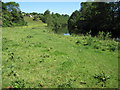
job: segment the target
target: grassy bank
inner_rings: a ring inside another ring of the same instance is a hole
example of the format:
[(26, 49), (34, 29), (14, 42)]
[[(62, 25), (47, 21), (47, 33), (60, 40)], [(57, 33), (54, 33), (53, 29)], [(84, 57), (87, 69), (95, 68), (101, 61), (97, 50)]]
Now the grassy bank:
[(29, 18), (26, 17), (25, 19), (30, 22), (28, 26), (7, 28), (3, 28), (3, 53), (2, 66), (3, 88), (10, 86), (18, 88), (34, 88), (32, 87), (39, 88), (55, 88), (59, 87), (59, 88), (63, 87), (72, 88), (95, 88), (99, 87), (116, 88), (118, 87), (118, 52), (117, 47), (118, 43), (112, 40), (100, 40), (97, 38), (93, 38), (89, 36), (70, 36), (58, 35), (51, 32), (49, 32), (49, 28), (46, 27), (47, 25), (39, 21), (33, 21)]

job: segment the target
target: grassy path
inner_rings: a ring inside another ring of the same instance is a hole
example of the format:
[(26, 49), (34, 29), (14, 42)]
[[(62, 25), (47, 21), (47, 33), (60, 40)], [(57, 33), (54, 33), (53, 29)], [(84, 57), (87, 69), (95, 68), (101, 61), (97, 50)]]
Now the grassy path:
[[(117, 51), (112, 52), (108, 51), (103, 51), (96, 49), (94, 49), (90, 46), (85, 46), (81, 44), (77, 45), (75, 42), (78, 40), (82, 41), (84, 37), (83, 36), (79, 37), (78, 36), (76, 37), (59, 35), (52, 33), (48, 32), (48, 27), (47, 29), (46, 25), (41, 22), (32, 22), (27, 26), (19, 27), (7, 28), (3, 28), (3, 62), (2, 60), (3, 68), (3, 87), (11, 86), (16, 87), (34, 87), (38, 88), (41, 87), (45, 88), (49, 87), (52, 88), (57, 87), (80, 88), (84, 88), (88, 87), (92, 88), (99, 87), (117, 87), (118, 81), (117, 82), (118, 74), (118, 55)], [(103, 78), (107, 79), (105, 80), (107, 81), (103, 81)], [(94, 78), (95, 76), (99, 78)]]

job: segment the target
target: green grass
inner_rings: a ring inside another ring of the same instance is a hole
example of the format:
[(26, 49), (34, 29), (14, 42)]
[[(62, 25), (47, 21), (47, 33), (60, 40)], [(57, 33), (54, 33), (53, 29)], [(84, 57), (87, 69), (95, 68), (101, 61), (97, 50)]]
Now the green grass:
[[(3, 33), (2, 31), (3, 39), (3, 50), (2, 55), (3, 53), (2, 66), (2, 75), (3, 83), (2, 87), (4, 88), (10, 86), (12, 86), (18, 88), (52, 88), (99, 88), (103, 87), (112, 88), (117, 88), (118, 86), (118, 53), (117, 48), (116, 48), (118, 43), (112, 40), (100, 40), (96, 38), (92, 38), (88, 36), (67, 36), (55, 34), (51, 32), (50, 32), (49, 28), (45, 27), (48, 26), (40, 21), (33, 21), (29, 18), (27, 17), (24, 19), (30, 22), (28, 26), (7, 28), (3, 28)], [(95, 47), (96, 44), (98, 48)], [(91, 41), (89, 40), (92, 39)], [(110, 48), (112, 47), (113, 49)]]
[(2, 68), (1, 70), (2, 66), (1, 68), (2, 64), (2, 28), (0, 26), (0, 90), (2, 87)]

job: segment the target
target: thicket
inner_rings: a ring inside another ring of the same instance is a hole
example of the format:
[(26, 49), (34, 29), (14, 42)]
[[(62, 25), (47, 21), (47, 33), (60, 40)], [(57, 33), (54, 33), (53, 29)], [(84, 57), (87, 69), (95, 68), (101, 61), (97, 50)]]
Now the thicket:
[(119, 34), (120, 36), (120, 2), (108, 2), (110, 3), (102, 2), (82, 2), (81, 5), (81, 9), (79, 11), (77, 10), (73, 12), (68, 21), (68, 29), (70, 34), (85, 34), (89, 32), (91, 32), (90, 34), (93, 36), (95, 36), (99, 34), (99, 32), (105, 32), (107, 34), (108, 32), (112, 34), (112, 37), (120, 37)]
[(8, 2), (6, 3), (2, 2), (2, 22), (3, 22), (2, 26), (5, 27), (18, 26), (27, 25), (27, 22), (24, 21), (24, 18), (21, 11), (19, 7), (19, 4), (15, 2)]
[(65, 14), (65, 15), (62, 14), (61, 16), (59, 13), (55, 13), (54, 15), (54, 13), (50, 13), (50, 11), (48, 10), (46, 10), (43, 15), (40, 15), (40, 19), (45, 23), (47, 23), (48, 27), (49, 27), (56, 33), (62, 29), (63, 27), (67, 27), (67, 22), (69, 18), (69, 15)]

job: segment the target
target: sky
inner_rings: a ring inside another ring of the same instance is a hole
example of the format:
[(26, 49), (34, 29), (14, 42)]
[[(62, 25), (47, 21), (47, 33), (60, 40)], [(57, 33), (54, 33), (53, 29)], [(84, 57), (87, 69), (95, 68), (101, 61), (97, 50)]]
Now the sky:
[(19, 2), (85, 2), (87, 0), (1, 0), (4, 2), (14, 1)]
[(74, 13), (75, 10), (79, 10), (80, 8), (80, 2), (18, 2), (20, 6), (21, 11), (30, 13), (31, 12), (45, 13), (43, 12), (48, 9), (49, 10), (52, 12), (56, 13), (65, 14), (71, 15), (73, 11)]
[(80, 8), (80, 3), (82, 2), (91, 1), (95, 1), (93, 0), (3, 0), (3, 2), (15, 1), (15, 2), (19, 3), (21, 11), (31, 13), (31, 12), (44, 13), (44, 11), (48, 9), (49, 10), (52, 12), (56, 13), (65, 14), (71, 15), (73, 11), (74, 12), (75, 10), (79, 10)]
[(73, 11), (74, 13), (75, 10), (79, 10), (80, 8), (80, 4), (81, 2), (85, 2), (87, 0), (3, 0), (3, 2), (8, 2), (13, 1), (19, 3), (21, 11), (30, 13), (33, 12), (44, 13), (44, 11), (48, 9), (49, 10), (52, 12), (56, 13), (65, 14), (71, 15)]

